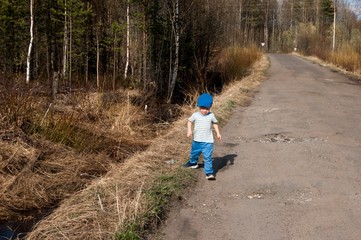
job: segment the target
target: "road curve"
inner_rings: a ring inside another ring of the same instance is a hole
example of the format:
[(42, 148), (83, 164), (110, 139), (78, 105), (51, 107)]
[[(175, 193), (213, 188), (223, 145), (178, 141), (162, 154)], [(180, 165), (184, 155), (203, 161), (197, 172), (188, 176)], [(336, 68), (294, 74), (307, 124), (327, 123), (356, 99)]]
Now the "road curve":
[(335, 72), (292, 55), (283, 55), (269, 54), (271, 63), (267, 79), (263, 82), (249, 107), (239, 107), (234, 113), (228, 124), (222, 128), (222, 141), (215, 144), (214, 167), (217, 171), (217, 181), (201, 180), (196, 186), (185, 207), (172, 213), (157, 239), (172, 240), (220, 240), (255, 240), (259, 239), (274, 240), (288, 239), (299, 240), (338, 240), (343, 239), (352, 240), (361, 239), (361, 85)]

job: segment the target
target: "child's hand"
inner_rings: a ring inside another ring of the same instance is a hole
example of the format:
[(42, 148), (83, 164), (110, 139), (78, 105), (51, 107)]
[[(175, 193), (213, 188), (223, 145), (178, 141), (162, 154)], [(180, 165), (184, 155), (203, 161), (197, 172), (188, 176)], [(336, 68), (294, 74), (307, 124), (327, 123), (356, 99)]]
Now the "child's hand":
[(217, 140), (221, 140), (222, 138), (220, 133), (218, 124), (213, 124), (214, 129), (216, 133), (216, 136)]
[(190, 137), (188, 138), (192, 137), (192, 133), (193, 135), (192, 131), (188, 131), (187, 133), (187, 137)]
[(217, 139), (219, 140), (223, 139), (222, 138), (220, 134), (217, 134)]

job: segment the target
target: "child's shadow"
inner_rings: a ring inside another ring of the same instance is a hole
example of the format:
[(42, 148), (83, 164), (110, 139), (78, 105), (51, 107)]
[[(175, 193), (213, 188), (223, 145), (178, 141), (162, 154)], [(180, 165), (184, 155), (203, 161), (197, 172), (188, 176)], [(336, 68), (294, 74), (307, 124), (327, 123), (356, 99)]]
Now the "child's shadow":
[(213, 167), (214, 173), (216, 173), (221, 169), (227, 166), (227, 165), (229, 161), (229, 165), (233, 165), (234, 163), (235, 157), (236, 159), (237, 154), (229, 154), (222, 157), (217, 157), (213, 158)]

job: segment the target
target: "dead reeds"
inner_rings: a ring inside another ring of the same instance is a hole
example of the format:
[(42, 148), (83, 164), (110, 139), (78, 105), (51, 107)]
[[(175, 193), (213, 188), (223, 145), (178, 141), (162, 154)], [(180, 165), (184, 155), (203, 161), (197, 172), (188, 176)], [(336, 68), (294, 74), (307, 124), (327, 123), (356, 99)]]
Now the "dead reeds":
[(343, 44), (340, 49), (330, 54), (327, 60), (337, 66), (354, 73), (361, 73), (361, 54), (357, 53), (355, 49), (350, 45), (346, 44)]
[(236, 79), (240, 79), (248, 75), (248, 72), (255, 61), (259, 59), (261, 55), (257, 47), (255, 45), (245, 48), (235, 47), (237, 46), (227, 48), (222, 51), (218, 59), (217, 65), (218, 71), (222, 73), (222, 79), (225, 84), (231, 82)]
[(96, 181), (78, 194), (64, 201), (62, 205), (52, 214), (47, 219), (43, 220), (29, 236), (29, 239), (58, 239), (65, 236), (70, 239), (76, 239), (97, 238), (110, 239), (114, 237), (115, 233), (124, 231), (125, 227), (139, 219), (139, 217), (151, 208), (145, 200), (144, 196), (154, 180), (156, 175), (166, 171), (171, 171), (172, 166), (164, 162), (172, 156), (168, 154), (173, 151), (173, 158), (180, 158), (188, 146), (186, 139), (180, 140), (183, 133), (182, 128), (172, 132), (173, 134), (165, 137), (145, 152), (133, 156), (120, 166), (116, 166), (104, 177)]
[(37, 217), (57, 205), (59, 201), (84, 188), (85, 184), (98, 177), (105, 174), (109, 169), (108, 169), (112, 160), (105, 156), (95, 155), (80, 155), (73, 152), (60, 146), (56, 146), (46, 141), (39, 141), (33, 144), (41, 144), (41, 147), (36, 148), (19, 140), (15, 143), (8, 143), (0, 142), (2, 151), (1, 156), (0, 174), (3, 180), (0, 186), (0, 219), (10, 221), (25, 221)]
[[(148, 116), (135, 105), (131, 98), (135, 98), (134, 94), (114, 94), (111, 99), (100, 93), (91, 94), (59, 95), (57, 99), (50, 104), (46, 98), (41, 98), (31, 95), (31, 90), (22, 95), (15, 91), (8, 91), (8, 93), (3, 92), (1, 98), (3, 106), (0, 110), (1, 116), (6, 116), (0, 130), (0, 221), (12, 223), (28, 221), (42, 217), (55, 209), (61, 201), (84, 188), (87, 184), (104, 175), (117, 164), (122, 162), (127, 158), (148, 147), (151, 138), (156, 135), (151, 127), (144, 131), (145, 125), (151, 126)], [(137, 140), (142, 133), (146, 135), (141, 140)], [(119, 121), (123, 121), (120, 126)]]

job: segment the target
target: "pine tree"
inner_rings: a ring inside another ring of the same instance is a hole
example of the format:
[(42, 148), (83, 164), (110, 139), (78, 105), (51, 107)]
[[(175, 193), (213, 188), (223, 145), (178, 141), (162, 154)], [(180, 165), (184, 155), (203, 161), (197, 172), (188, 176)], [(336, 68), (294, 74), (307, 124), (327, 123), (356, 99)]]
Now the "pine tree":
[(28, 1), (24, 0), (13, 1), (11, 0), (3, 0), (0, 6), (0, 53), (1, 51), (0, 62), (1, 70), (5, 73), (11, 75), (14, 73), (25, 72), (26, 64), (26, 58), (28, 49), (29, 32), (30, 20), (29, 7)]

